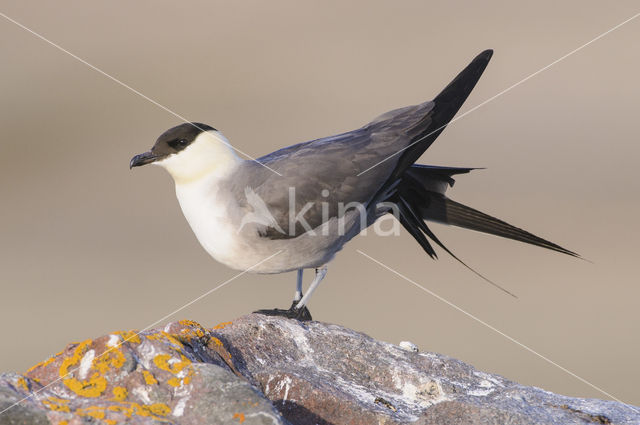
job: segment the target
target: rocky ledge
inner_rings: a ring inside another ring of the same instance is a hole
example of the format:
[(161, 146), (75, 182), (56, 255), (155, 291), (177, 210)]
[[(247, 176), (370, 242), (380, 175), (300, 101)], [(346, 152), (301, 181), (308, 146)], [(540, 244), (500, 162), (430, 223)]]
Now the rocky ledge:
[(479, 371), (460, 361), (435, 353), (418, 353), (409, 345), (404, 348), (375, 340), (363, 334), (340, 326), (318, 322), (302, 322), (253, 314), (208, 329), (188, 320), (168, 324), (165, 328), (142, 332), (117, 332), (98, 338), (68, 345), (64, 350), (21, 375), (10, 373), (0, 375), (0, 424), (235, 424), (615, 424), (640, 424), (640, 408), (610, 401), (564, 397), (533, 387), (522, 386), (498, 376)]

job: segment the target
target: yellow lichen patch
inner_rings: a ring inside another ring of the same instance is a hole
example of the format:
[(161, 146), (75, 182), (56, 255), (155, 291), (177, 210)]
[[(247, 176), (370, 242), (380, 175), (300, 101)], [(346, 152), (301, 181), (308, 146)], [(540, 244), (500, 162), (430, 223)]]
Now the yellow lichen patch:
[(100, 355), (95, 358), (92, 363), (92, 367), (97, 370), (100, 374), (104, 374), (111, 368), (117, 369), (123, 366), (126, 361), (126, 359), (124, 355), (119, 348), (112, 347)]
[(164, 332), (162, 332), (165, 338), (171, 343), (179, 347), (179, 348), (183, 348), (184, 346), (184, 344), (172, 335), (167, 333), (163, 331)]
[[(229, 359), (233, 358), (232, 357), (232, 355), (225, 349), (223, 344), (218, 338), (212, 337), (211, 337), (207, 345), (221, 355), (225, 352)], [(211, 344), (215, 344), (212, 348)]]
[(115, 332), (116, 335), (120, 335), (123, 339), (123, 343), (127, 342), (139, 344), (141, 343), (141, 339), (140, 339), (138, 331), (134, 330), (130, 331), (123, 331)]
[(128, 394), (127, 389), (123, 387), (116, 387), (112, 390), (114, 397), (112, 398), (116, 401), (124, 401), (126, 398)]
[(173, 377), (168, 380), (167, 382), (170, 386), (177, 387), (182, 385), (186, 385), (190, 384), (191, 380), (192, 375), (193, 376), (194, 372), (192, 367), (189, 367), (188, 370), (187, 376), (181, 379), (177, 377)]
[(213, 337), (210, 340), (210, 341), (219, 347), (223, 347), (223, 343), (217, 338)]
[(85, 416), (91, 417), (97, 419), (104, 419), (106, 416), (105, 407), (99, 406), (89, 406), (89, 407), (77, 409), (74, 413), (80, 416)]
[[(101, 376), (99, 372), (95, 372), (88, 380), (80, 380), (70, 375), (70, 368), (80, 363), (82, 358), (93, 341), (89, 339), (78, 344), (71, 357), (64, 358), (60, 367), (59, 376), (63, 379), (63, 383), (72, 391), (80, 396), (89, 397), (98, 397), (106, 390), (107, 382), (105, 378)], [(95, 358), (93, 364), (99, 359)]]
[(194, 321), (190, 320), (180, 320), (179, 323), (183, 325), (188, 327), (181, 330), (179, 337), (186, 337), (190, 339), (193, 338), (201, 338), (208, 337), (205, 328), (198, 323)]
[(63, 381), (66, 386), (72, 391), (78, 395), (93, 398), (98, 397), (107, 389), (107, 381), (96, 372), (87, 380), (79, 380), (75, 378), (68, 378)]
[(19, 377), (16, 382), (16, 384), (17, 386), (25, 391), (29, 392), (30, 390), (27, 382), (25, 378), (23, 377)]
[(179, 353), (181, 350), (184, 346), (184, 344), (172, 335), (164, 331), (160, 331), (152, 334), (146, 335), (146, 338), (150, 340), (162, 341), (164, 340), (174, 345), (174, 347)]
[(239, 424), (240, 423), (243, 423), (245, 420), (245, 415), (242, 413), (236, 413), (233, 415), (233, 419), (238, 419)]
[(147, 405), (141, 405), (142, 409), (149, 412), (153, 415), (161, 416), (165, 416), (169, 414), (172, 410), (166, 404), (162, 403), (153, 403), (155, 404)]
[(49, 397), (43, 401), (42, 399), (42, 404), (51, 410), (59, 412), (70, 412), (70, 409), (68, 405), (69, 400), (62, 399), (54, 397)]
[(169, 372), (173, 374), (177, 374), (178, 373), (191, 364), (191, 361), (183, 355), (181, 353), (181, 360), (169, 363), (169, 360), (173, 357), (169, 354), (158, 354), (153, 359), (154, 363), (157, 367), (161, 369)]
[(166, 404), (162, 403), (156, 403), (149, 405), (141, 405), (137, 403), (133, 402), (125, 405), (119, 406), (110, 406), (107, 408), (109, 411), (118, 412), (122, 413), (129, 418), (135, 415), (144, 416), (146, 417), (165, 416), (169, 414), (171, 410)]
[[(134, 413), (133, 407), (129, 406), (130, 405), (124, 406), (126, 405), (114, 405), (107, 407), (107, 410), (113, 412), (119, 413), (123, 413), (127, 418), (130, 418)], [(130, 404), (134, 404), (136, 403), (132, 403)]]
[(110, 425), (116, 425), (117, 423), (117, 421), (113, 419), (104, 419), (105, 424)]
[(185, 326), (190, 326), (198, 328), (204, 328), (199, 323), (192, 320), (184, 319), (185, 320), (180, 320), (179, 323)]
[(153, 385), (158, 383), (157, 379), (154, 377), (152, 373), (146, 370), (145, 369), (142, 373), (146, 384), (149, 385)]
[(86, 415), (97, 419), (104, 419), (105, 415), (105, 412), (103, 411), (95, 410), (97, 411), (90, 412)]
[(63, 420), (59, 422), (58, 421), (58, 425), (68, 425), (68, 421), (64, 420)]
[(218, 330), (223, 329), (227, 326), (232, 324), (232, 322), (223, 322), (213, 327), (213, 329), (214, 329)]
[(72, 356), (65, 358), (62, 362), (60, 369), (60, 376), (63, 377), (69, 373), (69, 368), (79, 363), (82, 357), (85, 353), (88, 347), (93, 343), (91, 339), (85, 341), (78, 344), (74, 351)]

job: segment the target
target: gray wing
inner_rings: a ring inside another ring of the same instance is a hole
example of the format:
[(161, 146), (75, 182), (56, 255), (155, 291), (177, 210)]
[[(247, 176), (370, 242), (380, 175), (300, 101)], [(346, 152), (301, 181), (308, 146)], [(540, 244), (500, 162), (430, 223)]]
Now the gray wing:
[[(251, 188), (252, 199), (261, 199), (272, 215), (272, 225), (265, 228), (262, 236), (274, 239), (295, 237), (319, 226), (329, 219), (339, 215), (340, 206), (355, 202), (368, 207), (384, 198), (385, 193), (402, 177), (404, 173), (435, 140), (458, 111), (476, 84), (486, 67), (492, 55), (492, 50), (486, 50), (474, 58), (432, 101), (387, 112), (360, 129), (339, 135), (290, 146), (258, 159), (262, 163), (279, 172), (281, 176), (252, 161), (245, 163), (232, 179), (232, 184), (237, 200), (246, 199), (247, 188)], [(307, 228), (295, 218), (300, 214), (307, 224)], [(246, 204), (240, 207), (249, 212), (253, 206)]]
[[(359, 176), (359, 174), (410, 145), (411, 141), (406, 132), (426, 117), (433, 108), (432, 101), (421, 104), (387, 112), (362, 128), (338, 135), (302, 143), (281, 149), (258, 159), (259, 162), (279, 172), (282, 177), (253, 161), (246, 161), (230, 180), (230, 185), (241, 205), (248, 212), (255, 208), (247, 202), (247, 187), (263, 201), (277, 224), (266, 228), (261, 235), (273, 239), (296, 237), (310, 228), (315, 228), (330, 218), (337, 217), (340, 211), (339, 205), (354, 202), (368, 206), (378, 192), (385, 184), (395, 168), (400, 157), (396, 155)], [(309, 227), (291, 217), (296, 228), (290, 230), (290, 212), (293, 216), (300, 214)]]

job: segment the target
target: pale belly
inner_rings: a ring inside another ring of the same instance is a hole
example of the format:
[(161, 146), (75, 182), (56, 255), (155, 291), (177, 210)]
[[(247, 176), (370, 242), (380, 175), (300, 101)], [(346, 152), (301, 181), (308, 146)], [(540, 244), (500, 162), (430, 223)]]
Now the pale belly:
[(254, 226), (246, 226), (239, 231), (240, 213), (236, 214), (229, 198), (212, 190), (204, 191), (202, 187), (192, 186), (190, 187), (176, 187), (176, 193), (184, 215), (202, 247), (217, 261), (233, 269), (255, 273), (281, 273), (299, 269), (320, 267), (330, 261), (352, 235), (337, 237), (329, 235), (313, 234), (305, 234), (291, 239), (271, 239), (260, 236)]

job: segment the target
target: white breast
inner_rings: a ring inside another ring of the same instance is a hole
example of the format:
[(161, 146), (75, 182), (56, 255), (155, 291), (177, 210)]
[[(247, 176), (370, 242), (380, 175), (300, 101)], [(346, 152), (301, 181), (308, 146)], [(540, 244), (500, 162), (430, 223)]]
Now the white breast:
[(229, 197), (223, 197), (220, 190), (212, 179), (205, 178), (186, 184), (176, 184), (176, 194), (183, 213), (201, 245), (214, 259), (232, 268), (243, 269), (238, 261), (242, 256), (242, 248), (237, 233), (237, 227), (228, 215), (229, 209)]

